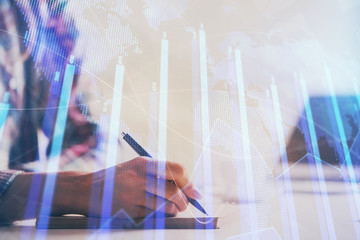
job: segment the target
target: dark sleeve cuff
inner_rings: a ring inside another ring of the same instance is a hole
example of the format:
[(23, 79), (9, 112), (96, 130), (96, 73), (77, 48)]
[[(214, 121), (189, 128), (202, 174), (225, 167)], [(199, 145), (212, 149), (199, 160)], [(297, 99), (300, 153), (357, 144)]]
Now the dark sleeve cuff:
[(0, 171), (0, 198), (4, 195), (6, 191), (10, 186), (18, 175), (24, 172), (20, 171), (8, 170), (6, 171)]

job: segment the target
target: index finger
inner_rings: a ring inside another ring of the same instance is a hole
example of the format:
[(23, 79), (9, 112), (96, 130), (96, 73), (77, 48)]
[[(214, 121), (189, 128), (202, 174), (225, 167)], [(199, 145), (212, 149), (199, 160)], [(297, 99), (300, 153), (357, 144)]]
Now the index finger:
[(193, 186), (189, 181), (185, 174), (185, 170), (183, 166), (177, 163), (169, 161), (157, 161), (149, 157), (138, 157), (133, 160), (132, 163), (135, 164), (138, 171), (145, 176), (146, 175), (151, 175), (163, 178), (170, 181), (173, 181), (177, 186), (180, 189), (188, 196), (192, 198), (199, 199), (201, 198), (201, 194), (196, 190), (195, 190)]

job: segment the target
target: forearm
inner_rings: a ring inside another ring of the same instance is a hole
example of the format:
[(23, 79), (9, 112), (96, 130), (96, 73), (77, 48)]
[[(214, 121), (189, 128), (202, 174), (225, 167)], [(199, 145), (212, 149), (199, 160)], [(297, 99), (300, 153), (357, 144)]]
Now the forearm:
[[(102, 216), (115, 215), (124, 210), (130, 216), (135, 218), (144, 217), (156, 211), (162, 211), (168, 215), (174, 216), (180, 211), (184, 211), (187, 206), (186, 196), (198, 199), (200, 195), (197, 191), (195, 191), (185, 176), (183, 166), (168, 161), (165, 172), (156, 172), (155, 169), (159, 169), (158, 162), (147, 158), (139, 157), (127, 162), (93, 173), (69, 172), (61, 172), (56, 175), (53, 174), (43, 174), (27, 173), (17, 176), (5, 194), (0, 200), (0, 222), (11, 222), (23, 219), (35, 218), (40, 214), (41, 208), (51, 208), (50, 215), (75, 214), (80, 214), (97, 217)], [(44, 189), (46, 184), (46, 180), (52, 180), (56, 176), (56, 183), (54, 189)], [(42, 201), (43, 196), (52, 197), (52, 203), (47, 203)], [(164, 186), (165, 183), (165, 191), (158, 191), (158, 186)], [(148, 176), (154, 176), (154, 180), (148, 181)], [(166, 179), (174, 181), (176, 185), (164, 180)], [(162, 208), (157, 208), (160, 203)], [(101, 208), (106, 205), (106, 210)]]
[[(35, 218), (37, 217), (40, 211), (42, 205), (42, 199), (44, 192), (45, 181), (47, 177), (55, 177), (54, 173), (45, 174), (43, 173), (24, 173), (17, 176), (15, 180), (0, 201), (0, 221), (5, 222), (12, 222), (17, 220)], [(87, 174), (76, 172), (61, 172), (56, 175), (56, 182), (53, 194), (53, 200), (51, 204), (51, 215), (58, 215), (70, 213), (86, 214), (89, 191), (86, 182)], [(45, 189), (45, 194), (51, 194), (51, 191)]]

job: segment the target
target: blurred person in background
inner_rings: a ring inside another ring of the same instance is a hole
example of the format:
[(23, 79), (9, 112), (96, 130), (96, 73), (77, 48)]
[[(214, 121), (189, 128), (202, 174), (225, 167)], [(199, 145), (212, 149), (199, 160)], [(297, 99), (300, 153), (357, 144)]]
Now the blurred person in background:
[[(73, 213), (100, 217), (106, 174), (108, 170), (114, 173), (114, 190), (111, 201), (112, 205), (111, 216), (124, 209), (131, 217), (143, 217), (152, 213), (161, 204), (161, 208), (156, 210), (172, 216), (186, 209), (188, 202), (184, 194), (193, 198), (200, 198), (199, 194), (188, 180), (181, 165), (168, 161), (161, 171), (156, 160), (140, 157), (108, 169), (95, 172), (70, 171), (55, 173), (31, 173), (23, 164), (39, 160), (39, 136), (43, 136), (47, 141), (47, 156), (52, 143), (52, 137), (63, 75), (72, 53), (79, 33), (72, 18), (65, 14), (67, 0), (1, 0), (0, 5), (0, 100), (10, 105), (9, 114), (3, 127), (4, 131), (0, 140), (2, 147), (8, 151), (9, 170), (0, 171), (0, 223), (10, 223), (17, 220), (37, 217), (42, 206), (41, 197), (44, 192), (44, 184), (47, 177), (56, 177), (51, 214), (58, 215)], [(59, 165), (75, 159), (81, 159), (85, 161), (92, 161), (96, 158), (92, 152), (96, 147), (96, 124), (88, 122), (78, 108), (74, 95), (79, 72), (76, 72), (72, 90)], [(31, 183), (36, 183), (38, 190), (36, 196), (30, 197)], [(164, 192), (156, 192), (159, 181), (167, 187)], [(81, 59), (75, 59), (74, 63), (79, 70)], [(96, 189), (96, 197), (90, 199), (92, 189)], [(155, 180), (150, 183), (145, 180), (151, 175)], [(176, 185), (171, 183), (165, 179), (174, 181)]]

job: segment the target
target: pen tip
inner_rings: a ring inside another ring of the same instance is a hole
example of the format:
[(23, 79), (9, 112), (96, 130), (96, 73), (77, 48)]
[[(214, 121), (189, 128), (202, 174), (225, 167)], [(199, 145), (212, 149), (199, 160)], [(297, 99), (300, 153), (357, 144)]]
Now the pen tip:
[(120, 134), (124, 137), (126, 134), (123, 132)]

